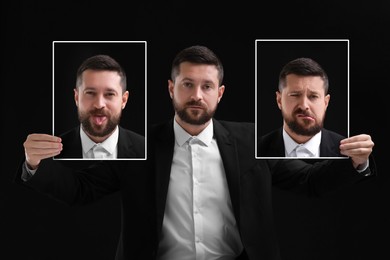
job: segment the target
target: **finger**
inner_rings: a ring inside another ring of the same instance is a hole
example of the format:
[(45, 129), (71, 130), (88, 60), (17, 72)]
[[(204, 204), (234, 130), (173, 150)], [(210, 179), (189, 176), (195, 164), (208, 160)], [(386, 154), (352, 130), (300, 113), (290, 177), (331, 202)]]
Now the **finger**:
[(44, 134), (29, 134), (27, 138), (23, 145), (26, 149), (33, 148), (58, 148), (62, 147), (61, 141), (62, 141), (60, 137)]
[(366, 140), (368, 141), (362, 141), (350, 143), (344, 143), (339, 145), (340, 150), (349, 150), (362, 148), (365, 149), (363, 148), (373, 149), (371, 148), (375, 145), (374, 144), (371, 140)]
[(31, 134), (27, 136), (27, 141), (39, 141), (56, 142), (61, 142), (61, 138), (56, 136), (45, 134)]
[(57, 147), (55, 148), (32, 148), (26, 149), (26, 153), (30, 154), (28, 155), (31, 156), (40, 156), (48, 154), (53, 154), (58, 153), (62, 151), (62, 147)]
[(352, 157), (360, 157), (369, 158), (367, 157), (371, 154), (372, 150), (371, 148), (357, 148), (355, 149), (341, 150), (340, 153), (347, 156)]
[(34, 168), (39, 165), (39, 164), (41, 160), (53, 157), (59, 154), (59, 152), (55, 152), (57, 153), (50, 153), (42, 155), (38, 157), (36, 156), (26, 157), (26, 162), (31, 166)]
[(50, 152), (42, 154), (39, 155), (40, 160), (52, 157), (57, 155), (62, 151), (54, 151)]
[(343, 144), (347, 143), (351, 143), (363, 141), (371, 141), (371, 136), (366, 134), (359, 134), (361, 135), (357, 135), (347, 138), (344, 139), (339, 143)]
[(25, 149), (61, 149), (63, 145), (62, 144), (62, 143), (55, 142), (41, 141), (36, 141), (30, 142), (32, 141), (26, 141), (24, 144)]

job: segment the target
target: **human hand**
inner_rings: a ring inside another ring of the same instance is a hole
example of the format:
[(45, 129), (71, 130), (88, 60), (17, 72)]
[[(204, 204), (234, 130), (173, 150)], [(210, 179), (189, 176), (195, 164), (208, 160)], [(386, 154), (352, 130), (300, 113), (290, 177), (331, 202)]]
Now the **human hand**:
[(54, 136), (46, 134), (29, 134), (26, 140), (23, 144), (25, 151), (26, 162), (31, 169), (36, 169), (42, 159), (48, 158), (57, 155), (62, 151), (62, 147), (61, 138)]
[(358, 135), (343, 139), (340, 143), (340, 153), (347, 156), (351, 158), (354, 168), (356, 168), (360, 165), (364, 163), (368, 160), (369, 156), (372, 152), (373, 147), (375, 143), (371, 140), (371, 136), (366, 134), (361, 134), (359, 135)]

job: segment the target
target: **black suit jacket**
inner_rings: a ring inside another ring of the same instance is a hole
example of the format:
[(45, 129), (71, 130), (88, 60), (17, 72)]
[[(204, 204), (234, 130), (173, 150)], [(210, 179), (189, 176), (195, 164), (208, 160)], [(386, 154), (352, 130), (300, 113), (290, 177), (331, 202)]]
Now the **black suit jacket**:
[[(144, 136), (119, 126), (118, 149), (118, 154), (117, 158), (146, 158), (145, 149), (146, 144)], [(80, 125), (60, 135), (63, 145), (63, 151), (55, 158), (66, 158), (70, 159), (75, 158), (83, 158), (82, 151), (82, 147), (80, 133)]]
[[(261, 137), (258, 146), (258, 157), (285, 157), (285, 149), (282, 131), (283, 131), (283, 128), (279, 128)], [(340, 141), (345, 138), (345, 137), (337, 133), (323, 128), (322, 131), (320, 147), (320, 157), (347, 157), (344, 155), (340, 154), (340, 148), (339, 150)]]
[[(111, 193), (119, 191), (122, 199), (122, 226), (116, 259), (155, 259), (161, 233), (174, 147), (173, 121), (153, 127), (148, 135), (148, 159), (143, 161), (102, 161), (82, 171), (77, 171), (66, 168), (62, 164), (50, 159), (43, 160), (34, 176), (28, 182), (21, 182), (20, 177), (23, 167), (19, 168), (16, 181), (36, 190), (43, 192), (56, 199), (72, 204), (82, 204), (89, 203)], [(273, 185), (310, 196), (316, 196), (366, 178), (352, 167), (350, 160), (324, 160), (315, 164), (308, 164), (301, 160), (256, 160), (254, 155), (255, 133), (253, 123), (239, 123), (218, 121), (214, 120), (214, 132), (223, 162), (234, 213), (244, 248), (249, 259), (254, 260), (262, 259), (273, 260), (280, 259), (279, 250), (274, 227), (271, 192)], [(372, 161), (368, 170), (375, 174), (375, 165)]]

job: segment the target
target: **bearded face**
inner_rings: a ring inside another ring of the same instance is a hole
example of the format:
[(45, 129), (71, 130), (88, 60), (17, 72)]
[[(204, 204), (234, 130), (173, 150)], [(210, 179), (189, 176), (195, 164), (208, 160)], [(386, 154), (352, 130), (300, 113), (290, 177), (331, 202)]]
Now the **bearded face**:
[(326, 110), (329, 102), (330, 95), (325, 93), (324, 88), (324, 82), (322, 78), (318, 76), (302, 76), (293, 74), (289, 74), (286, 79), (286, 84), (282, 91), (276, 93), (277, 103), (281, 112), (286, 126), (290, 129), (291, 133), (303, 136), (313, 136), (319, 132), (320, 132), (324, 124)]
[(83, 75), (81, 85), (74, 89), (74, 97), (78, 111), (78, 117), (83, 129), (94, 142), (101, 142), (112, 133), (119, 124), (122, 113), (122, 110), (125, 106), (129, 95), (128, 91), (123, 92), (121, 84), (121, 77), (116, 71), (87, 70), (83, 72)]
[(169, 80), (169, 92), (172, 99), (172, 103), (177, 117), (179, 119), (184, 123), (195, 126), (204, 125), (211, 120), (215, 113), (219, 102), (224, 92), (224, 85), (219, 86), (219, 73), (215, 65), (201, 64), (196, 64), (185, 62), (180, 65), (180, 74), (176, 76), (175, 81)]

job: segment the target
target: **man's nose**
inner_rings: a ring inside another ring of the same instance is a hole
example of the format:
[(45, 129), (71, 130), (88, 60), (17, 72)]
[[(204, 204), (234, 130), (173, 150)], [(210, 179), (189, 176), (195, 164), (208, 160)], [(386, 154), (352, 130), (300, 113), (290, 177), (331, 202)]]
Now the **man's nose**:
[(195, 86), (193, 89), (191, 97), (193, 97), (191, 98), (197, 101), (202, 99), (203, 95), (201, 86)]
[(310, 100), (305, 96), (302, 96), (299, 101), (299, 106), (302, 108), (300, 109), (307, 110), (309, 109), (309, 104)]
[(94, 101), (94, 104), (95, 108), (100, 109), (104, 108), (106, 103), (106, 101), (103, 95), (97, 95)]

